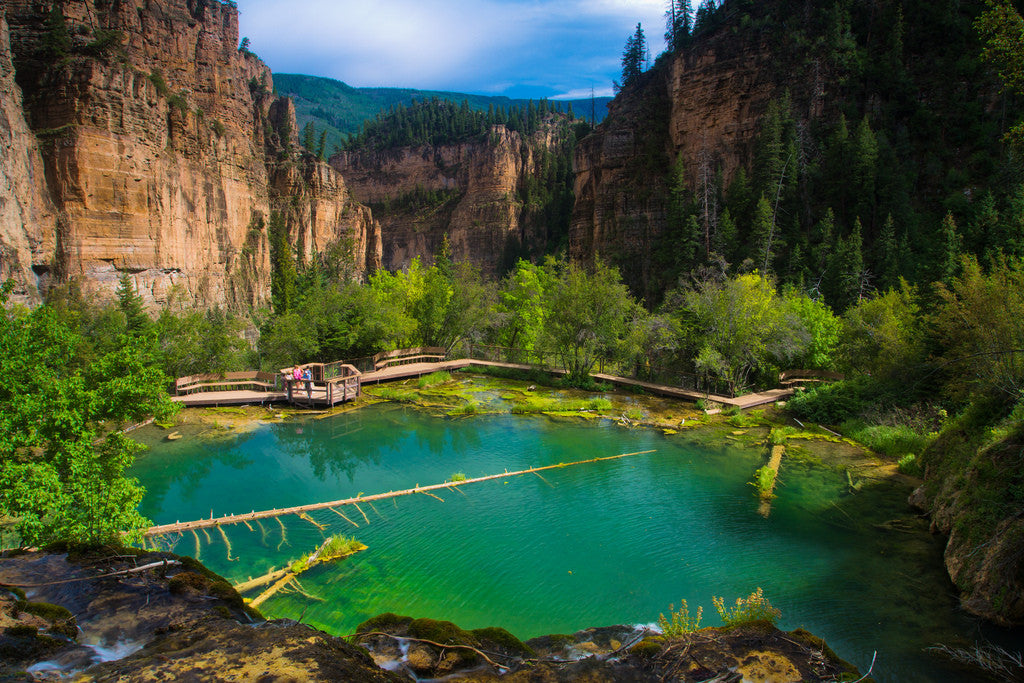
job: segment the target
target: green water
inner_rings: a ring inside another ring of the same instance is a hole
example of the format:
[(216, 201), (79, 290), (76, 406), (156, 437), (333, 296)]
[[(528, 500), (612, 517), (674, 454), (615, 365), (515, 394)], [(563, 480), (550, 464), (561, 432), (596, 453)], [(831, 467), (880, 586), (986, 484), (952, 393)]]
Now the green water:
[[(829, 468), (786, 463), (770, 518), (761, 518), (749, 479), (764, 457), (759, 449), (743, 449), (718, 435), (693, 431), (667, 437), (657, 430), (623, 428), (611, 422), (505, 415), (446, 419), (412, 408), (383, 404), (327, 419), (290, 420), (215, 440), (190, 437), (178, 442), (160, 442), (158, 431), (148, 433), (154, 449), (139, 458), (133, 472), (149, 490), (141, 511), (157, 523), (276, 508), (439, 483), (459, 471), (470, 477), (650, 449), (656, 453), (477, 484), (439, 493), (444, 502), (420, 494), (361, 506), (370, 523), (352, 506), (341, 509), (359, 528), (328, 510), (312, 514), (331, 533), (353, 535), (370, 548), (338, 564), (318, 567), (302, 576), (302, 587), (321, 602), (294, 594), (273, 598), (260, 608), (267, 616), (297, 618), (336, 634), (349, 634), (364, 619), (385, 611), (451, 620), (466, 628), (500, 625), (522, 638), (611, 624), (650, 623), (681, 598), (705, 608), (704, 626), (718, 623), (710, 597), (723, 595), (728, 602), (759, 587), (782, 612), (782, 628), (806, 627), (866, 671), (874, 650), (879, 651), (878, 680), (951, 680), (956, 676), (924, 648), (937, 643), (964, 644), (976, 639), (975, 626), (958, 611), (953, 589), (942, 570), (940, 541), (922, 530), (910, 533), (878, 530), (874, 524), (914, 515), (904, 502), (909, 490), (889, 483), (868, 484), (857, 496), (846, 495), (846, 474)], [(234, 582), (259, 575), (317, 547), (324, 534), (310, 523), (288, 516), (285, 543), (276, 520), (227, 528), (233, 562), (217, 530), (198, 534), (201, 561)], [(174, 551), (195, 556), (197, 539), (188, 533), (175, 544)]]

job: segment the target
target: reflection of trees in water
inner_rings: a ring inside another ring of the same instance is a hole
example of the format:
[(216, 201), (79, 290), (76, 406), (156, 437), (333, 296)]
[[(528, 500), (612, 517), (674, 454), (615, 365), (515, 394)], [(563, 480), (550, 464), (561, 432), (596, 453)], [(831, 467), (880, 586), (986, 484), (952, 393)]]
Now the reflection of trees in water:
[[(346, 415), (343, 419), (333, 418), (275, 425), (274, 432), (282, 451), (290, 456), (307, 459), (314, 476), (323, 481), (329, 473), (334, 476), (345, 475), (352, 484), (356, 473), (363, 464), (381, 465), (388, 455), (413, 450), (425, 451), (441, 457), (451, 453), (479, 448), (482, 442), (480, 431), (471, 424), (464, 424), (454, 427), (451, 419), (433, 416), (426, 411), (399, 406), (384, 405), (364, 408)], [(401, 468), (403, 463), (394, 463)]]
[(180, 485), (182, 498), (190, 499), (203, 482), (208, 478), (215, 465), (224, 465), (241, 471), (253, 463), (244, 446), (257, 435), (258, 430), (234, 434), (210, 436), (207, 432), (198, 434), (180, 449), (157, 456), (160, 464), (160, 477), (151, 477), (145, 484), (145, 506), (157, 510), (163, 509), (163, 500), (172, 485)]

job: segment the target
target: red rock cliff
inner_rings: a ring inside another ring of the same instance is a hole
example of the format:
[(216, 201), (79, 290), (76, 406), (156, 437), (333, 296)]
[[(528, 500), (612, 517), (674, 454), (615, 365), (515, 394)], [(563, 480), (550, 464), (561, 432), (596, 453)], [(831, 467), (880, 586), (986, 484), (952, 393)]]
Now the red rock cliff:
[(54, 15), (50, 3), (14, 0), (6, 3), (14, 66), (24, 95), (26, 118), (40, 143), (49, 194), (58, 216), (54, 225), (40, 228), (54, 237), (39, 239), (31, 261), (42, 281), (81, 278), (88, 288), (112, 292), (122, 271), (130, 272), (146, 300), (159, 303), (173, 285), (181, 285), (197, 304), (240, 306), (265, 301), (269, 292), (269, 260), (265, 228), (271, 210), (282, 210), (302, 254), (341, 238), (371, 250), (358, 255), (362, 266), (374, 267), (375, 226), (369, 213), (350, 198), (342, 179), (324, 164), (298, 152), (293, 108), (273, 98), (270, 70), (251, 53), (238, 49), (238, 18), (235, 4), (206, 0), (65, 1)]

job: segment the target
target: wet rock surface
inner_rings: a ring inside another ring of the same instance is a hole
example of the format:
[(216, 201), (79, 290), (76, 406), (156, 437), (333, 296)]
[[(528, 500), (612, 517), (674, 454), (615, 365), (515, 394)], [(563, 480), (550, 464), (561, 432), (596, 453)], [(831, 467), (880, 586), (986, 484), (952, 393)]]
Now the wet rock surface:
[(710, 628), (675, 638), (666, 638), (643, 627), (619, 626), (586, 629), (570, 635), (548, 635), (521, 642), (502, 628), (464, 630), (450, 622), (383, 614), (360, 625), (355, 641), (368, 649), (380, 667), (417, 679), (449, 679), (463, 681), (592, 681), (597, 682), (670, 681), (830, 681), (860, 677), (855, 668), (837, 657), (824, 642), (805, 631), (782, 632), (770, 624), (759, 622), (729, 629)]

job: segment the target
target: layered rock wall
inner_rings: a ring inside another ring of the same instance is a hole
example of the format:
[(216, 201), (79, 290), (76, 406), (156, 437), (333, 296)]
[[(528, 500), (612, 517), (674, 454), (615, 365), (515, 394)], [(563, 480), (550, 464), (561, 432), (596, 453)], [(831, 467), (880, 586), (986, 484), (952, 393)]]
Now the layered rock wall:
[(537, 173), (537, 150), (550, 150), (561, 144), (569, 132), (563, 122), (552, 122), (528, 138), (501, 125), (493, 127), (485, 139), (433, 147), (405, 147), (380, 151), (341, 152), (330, 159), (332, 166), (344, 176), (357, 200), (371, 205), (381, 225), (381, 265), (392, 270), (404, 268), (417, 256), (429, 261), (448, 237), (452, 258), (474, 262), (487, 274), (498, 274), (511, 249), (518, 245), (543, 243), (543, 230), (523, 204), (520, 196), (531, 175)]
[(56, 218), (45, 184), (42, 159), (36, 139), (25, 120), (22, 108), (22, 92), (15, 82), (6, 18), (0, 9), (0, 150), (0, 274), (0, 281), (14, 279), (16, 286), (12, 299), (31, 303), (39, 300), (39, 281), (32, 265), (39, 264), (45, 268), (54, 248)]
[[(292, 208), (290, 230), (295, 239), (306, 239), (311, 248), (352, 235), (359, 244), (372, 243), (373, 222), (368, 213), (353, 204), (341, 180), (329, 168), (298, 152), (293, 109), (276, 101), (268, 68), (248, 51), (238, 50), (238, 19), (235, 5), (208, 0), (143, 0), (102, 3), (70, 0), (59, 5), (70, 42), (62, 52), (53, 50), (55, 23), (50, 4), (27, 0), (7, 2), (14, 65), (25, 96), (26, 117), (39, 140), (49, 188), (58, 216), (49, 254), (39, 248), (32, 261), (39, 271), (51, 267), (56, 280), (79, 278), (89, 288), (111, 293), (123, 271), (130, 272), (147, 302), (161, 303), (171, 287), (179, 284), (197, 305), (243, 306), (262, 302), (269, 293), (269, 257), (264, 229), (271, 211), (283, 205)], [(276, 180), (281, 175), (303, 183)], [(290, 167), (303, 167), (292, 176)]]

